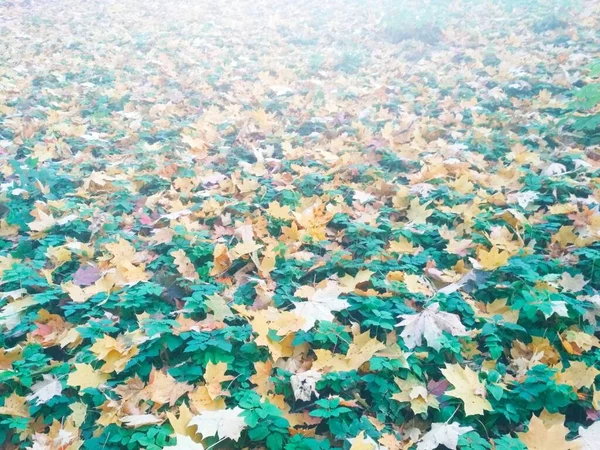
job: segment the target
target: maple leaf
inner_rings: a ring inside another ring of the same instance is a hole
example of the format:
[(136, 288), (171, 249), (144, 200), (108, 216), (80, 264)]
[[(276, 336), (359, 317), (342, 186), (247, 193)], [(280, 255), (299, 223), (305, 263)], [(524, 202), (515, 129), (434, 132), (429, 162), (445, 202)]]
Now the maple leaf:
[(442, 445), (452, 450), (456, 450), (458, 443), (459, 436), (474, 430), (472, 427), (461, 427), (458, 423), (454, 422), (452, 423), (432, 423), (430, 431), (426, 433), (417, 445), (417, 450), (435, 450)]
[(33, 393), (26, 398), (29, 401), (35, 400), (36, 405), (45, 404), (51, 399), (56, 396), (60, 396), (62, 392), (62, 386), (59, 380), (53, 375), (44, 374), (42, 376), (43, 380), (33, 384), (31, 388)]
[(35, 209), (32, 213), (36, 219), (28, 224), (29, 228), (33, 231), (39, 232), (48, 230), (58, 223), (57, 219), (50, 213), (49, 215), (40, 209)]
[(290, 207), (286, 205), (282, 207), (279, 202), (275, 201), (270, 202), (266, 211), (269, 215), (277, 219), (284, 220), (291, 220), (292, 216)]
[(500, 251), (498, 247), (494, 246), (488, 251), (483, 248), (479, 248), (478, 253), (478, 260), (477, 262), (482, 269), (487, 270), (494, 270), (507, 264), (509, 259), (511, 255), (508, 251)]
[(218, 294), (215, 294), (206, 296), (205, 304), (212, 312), (215, 320), (220, 321), (224, 320), (225, 318), (233, 316), (233, 313), (229, 307), (226, 300)]
[(197, 427), (197, 432), (201, 434), (204, 439), (208, 437), (217, 436), (222, 439), (227, 438), (237, 441), (240, 437), (242, 432), (247, 426), (244, 419), (241, 414), (244, 410), (238, 407), (214, 411), (203, 411), (198, 415), (194, 416), (189, 422), (189, 426), (193, 425)]
[(351, 276), (347, 274), (339, 280), (339, 287), (343, 293), (349, 293), (354, 291), (359, 284), (365, 283), (369, 281), (374, 272), (367, 270), (362, 270), (357, 272), (356, 276)]
[(581, 450), (597, 450), (598, 446), (600, 442), (600, 421), (597, 421), (587, 428), (580, 426), (578, 431), (581, 439), (579, 441), (581, 445)]
[(455, 336), (464, 336), (468, 334), (466, 329), (456, 314), (439, 311), (439, 303), (433, 303), (418, 314), (407, 314), (399, 316), (403, 319), (397, 326), (404, 328), (400, 335), (404, 340), (405, 345), (410, 349), (420, 346), (425, 338), (427, 345), (439, 351), (441, 348), (440, 340), (444, 330)]
[(517, 432), (519, 439), (527, 446), (528, 450), (546, 450), (550, 449), (557, 450), (577, 450), (581, 448), (581, 443), (577, 441), (566, 442), (566, 437), (569, 432), (568, 428), (561, 424), (556, 424), (546, 427), (544, 423), (541, 419), (534, 415), (529, 422), (527, 432)]
[(13, 301), (5, 305), (0, 311), (0, 326), (5, 326), (9, 330), (11, 330), (19, 324), (24, 313), (27, 308), (35, 304), (34, 299), (30, 296), (27, 296)]
[(420, 224), (426, 224), (428, 218), (433, 214), (434, 210), (427, 209), (427, 207), (432, 202), (428, 202), (422, 205), (420, 204), (419, 199), (415, 197), (410, 202), (410, 207), (407, 213), (407, 218), (411, 223)]
[(81, 265), (78, 269), (73, 275), (73, 283), (79, 286), (90, 286), (94, 284), (101, 276), (99, 269), (95, 266), (89, 265)]
[(407, 254), (414, 255), (420, 253), (424, 249), (421, 247), (415, 247), (413, 243), (403, 236), (402, 236), (396, 241), (389, 241), (389, 248), (391, 252), (402, 254)]
[(259, 394), (263, 396), (267, 396), (270, 391), (274, 390), (274, 385), (270, 378), (273, 369), (273, 365), (272, 361), (268, 361), (264, 362), (254, 362), (254, 368), (256, 373), (249, 378), (251, 382), (256, 385), (256, 390)]
[(74, 363), (75, 370), (70, 373), (67, 381), (67, 385), (82, 388), (80, 389), (92, 388), (96, 388), (108, 381), (109, 375), (96, 370), (89, 364), (84, 364)]
[(177, 267), (178, 272), (186, 279), (192, 281), (198, 280), (199, 276), (193, 264), (190, 259), (186, 254), (184, 250), (180, 249), (179, 250), (173, 251), (169, 254), (174, 258), (174, 262)]
[(149, 378), (149, 383), (144, 389), (144, 395), (146, 395), (154, 402), (160, 405), (168, 404), (172, 407), (179, 398), (193, 389), (189, 384), (176, 381), (171, 375), (153, 368)]
[(560, 246), (564, 248), (571, 244), (575, 244), (579, 238), (574, 232), (574, 226), (561, 226), (556, 234), (552, 235), (551, 240), (553, 242), (557, 242)]
[(353, 331), (353, 340), (349, 347), (346, 355), (346, 359), (350, 368), (357, 369), (372, 358), (376, 353), (386, 348), (386, 346), (375, 338), (371, 338), (368, 330), (363, 333), (359, 333), (360, 328), (357, 325)]
[(26, 398), (19, 396), (14, 392), (4, 399), (4, 406), (0, 406), (0, 414), (26, 418), (30, 417), (29, 407), (26, 402)]
[(130, 360), (139, 353), (137, 346), (133, 345), (126, 345), (123, 338), (116, 339), (108, 335), (104, 335), (103, 339), (98, 339), (89, 350), (96, 354), (97, 358), (105, 361), (105, 363), (101, 369), (102, 372), (107, 373), (115, 372), (119, 373), (123, 371)]
[(294, 313), (305, 319), (305, 323), (301, 330), (305, 331), (309, 331), (315, 324), (317, 320), (322, 321), (333, 321), (335, 317), (332, 312), (346, 309), (350, 304), (345, 300), (339, 299), (339, 295), (344, 291), (335, 283), (329, 280), (325, 285), (326, 286), (305, 290), (300, 293), (296, 292), (296, 296), (308, 297), (308, 301), (302, 302), (293, 302), (295, 308)]
[(369, 436), (365, 436), (365, 433), (363, 429), (356, 437), (347, 439), (351, 443), (350, 450), (383, 450), (383, 447), (376, 442)]
[(356, 189), (353, 196), (353, 200), (357, 201), (362, 204), (370, 202), (374, 200), (375, 196), (369, 193), (363, 191), (357, 190)]
[(193, 416), (193, 414), (185, 403), (179, 406), (179, 413), (177, 418), (174, 413), (169, 411), (166, 414), (170, 424), (173, 429), (175, 434), (181, 436), (193, 437), (195, 434), (192, 427), (189, 426), (189, 422)]
[(480, 382), (477, 373), (473, 371), (467, 366), (463, 368), (458, 364), (448, 365), (441, 371), (444, 376), (453, 386), (454, 390), (444, 392), (449, 396), (461, 399), (464, 403), (465, 415), (470, 415), (483, 414), (484, 411), (491, 411), (493, 408), (486, 398), (486, 387), (484, 383)]
[(227, 363), (221, 362), (214, 364), (209, 361), (204, 374), (204, 378), (209, 396), (213, 400), (219, 396), (225, 396), (230, 395), (228, 391), (222, 389), (221, 383), (233, 380), (234, 376), (224, 374), (228, 370)]
[(393, 394), (391, 398), (396, 401), (410, 403), (411, 410), (416, 414), (425, 414), (430, 406), (439, 410), (439, 403), (434, 395), (430, 394), (425, 384), (410, 374), (406, 380), (398, 378), (394, 380), (401, 392)]
[(162, 420), (152, 414), (134, 414), (132, 415), (126, 415), (121, 417), (120, 421), (128, 427), (135, 428), (143, 426), (155, 424), (162, 423)]
[(310, 401), (314, 394), (318, 399), (319, 395), (316, 389), (316, 384), (322, 377), (321, 373), (315, 370), (311, 370), (303, 372), (295, 374), (290, 377), (290, 382), (296, 400)]
[(572, 361), (569, 368), (563, 370), (563, 371), (556, 374), (557, 383), (567, 384), (573, 387), (577, 390), (581, 389), (583, 387), (589, 387), (593, 384), (596, 377), (600, 372), (595, 366), (588, 367), (584, 361)]
[(573, 277), (568, 272), (564, 272), (559, 280), (559, 284), (564, 292), (570, 292), (574, 293), (582, 291), (583, 289), (588, 283), (584, 278), (582, 274), (578, 274)]
[(215, 276), (220, 274), (226, 271), (232, 264), (230, 255), (227, 246), (223, 244), (216, 244), (213, 253), (214, 262), (210, 272), (210, 276)]

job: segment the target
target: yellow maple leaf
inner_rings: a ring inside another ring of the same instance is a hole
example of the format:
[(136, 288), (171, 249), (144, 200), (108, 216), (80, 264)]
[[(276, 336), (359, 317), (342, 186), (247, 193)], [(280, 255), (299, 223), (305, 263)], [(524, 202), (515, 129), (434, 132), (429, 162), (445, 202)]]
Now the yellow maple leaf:
[(292, 216), (290, 207), (286, 205), (282, 206), (276, 201), (271, 201), (266, 211), (269, 215), (277, 219), (286, 220), (291, 220)]
[(255, 373), (250, 378), (251, 382), (256, 385), (255, 391), (261, 395), (266, 396), (274, 389), (274, 385), (270, 378), (272, 372), (273, 366), (272, 361), (268, 361), (262, 362), (254, 362)]
[(357, 333), (358, 330), (354, 330), (353, 342), (349, 346), (346, 358), (348, 362), (348, 366), (352, 369), (357, 369), (372, 358), (375, 353), (386, 348), (384, 344), (376, 339), (370, 337), (370, 333), (368, 330), (360, 334)]
[(421, 414), (426, 413), (429, 407), (439, 409), (439, 403), (434, 395), (430, 394), (427, 389), (425, 383), (419, 380), (414, 375), (409, 375), (406, 380), (395, 378), (395, 382), (401, 391), (392, 395), (391, 399), (401, 402), (409, 403), (412, 410), (415, 414)]
[(433, 210), (427, 208), (431, 202), (428, 202), (422, 205), (420, 203), (418, 198), (414, 198), (410, 203), (410, 207), (407, 213), (407, 217), (410, 222), (417, 224), (426, 224), (427, 218), (433, 214)]
[(192, 281), (198, 280), (199, 276), (192, 262), (183, 249), (178, 249), (180, 250), (173, 251), (169, 254), (174, 258), (174, 262), (177, 267), (178, 272), (186, 279)]
[(448, 185), (455, 189), (458, 192), (462, 194), (466, 194), (473, 191), (474, 184), (469, 181), (469, 177), (465, 174), (458, 178), (452, 182), (448, 183)]
[(104, 335), (103, 339), (98, 339), (92, 346), (90, 349), (100, 359), (105, 361), (105, 363), (100, 370), (104, 373), (110, 373), (114, 371), (118, 373), (122, 372), (130, 359), (137, 355), (139, 352), (137, 346), (126, 346), (122, 339), (116, 339), (108, 335)]
[(57, 223), (57, 219), (50, 213), (50, 214), (45, 213), (44, 211), (39, 208), (31, 212), (31, 213), (36, 219), (28, 224), (29, 228), (33, 231), (39, 232), (47, 230), (51, 228)]
[(227, 363), (221, 362), (215, 364), (208, 362), (204, 376), (205, 384), (210, 398), (213, 400), (220, 396), (229, 396), (229, 391), (222, 389), (221, 383), (233, 380), (235, 378), (230, 375), (225, 375), (225, 373), (228, 369)]
[(571, 244), (575, 244), (578, 240), (578, 236), (574, 232), (574, 226), (561, 226), (557, 233), (551, 236), (551, 243), (557, 243), (564, 248)]
[(350, 450), (375, 450), (379, 447), (373, 439), (369, 437), (370, 436), (365, 437), (365, 433), (363, 429), (355, 438), (350, 438), (347, 440), (351, 442)]
[(581, 331), (574, 327), (572, 327), (561, 334), (559, 337), (564, 348), (571, 354), (580, 355), (584, 352), (590, 351), (593, 347), (600, 348), (600, 340), (593, 335)]
[(17, 236), (19, 233), (19, 226), (15, 225), (9, 225), (6, 219), (0, 219), (0, 237), (6, 237)]
[(219, 243), (220, 244), (216, 244), (213, 253), (213, 266), (210, 272), (210, 276), (216, 276), (224, 272), (231, 267), (232, 261), (227, 246)]
[(535, 415), (530, 420), (527, 432), (518, 432), (517, 434), (520, 440), (527, 446), (528, 450), (575, 450), (581, 448), (580, 443), (576, 441), (566, 442), (566, 437), (569, 431), (564, 425), (555, 424), (547, 428), (542, 420)]
[(339, 285), (343, 293), (348, 293), (353, 292), (359, 284), (369, 281), (374, 272), (367, 270), (360, 270), (354, 277), (348, 274), (344, 275), (339, 281)]
[(594, 382), (596, 376), (600, 374), (600, 370), (593, 366), (589, 367), (582, 361), (572, 361), (570, 367), (556, 374), (557, 383), (566, 384), (572, 386), (576, 391), (584, 387), (589, 388)]
[(194, 414), (190, 410), (188, 406), (184, 402), (179, 408), (179, 412), (178, 416), (175, 416), (174, 412), (168, 411), (166, 414), (170, 424), (174, 430), (174, 434), (178, 435), (187, 436), (193, 439), (196, 435), (196, 431), (194, 426), (188, 426), (189, 422), (193, 418)]
[(478, 262), (484, 270), (494, 270), (507, 264), (511, 254), (506, 251), (500, 251), (499, 248), (494, 246), (491, 250), (488, 251), (483, 248), (479, 248), (477, 253), (478, 257)]
[(344, 355), (338, 353), (334, 353), (328, 350), (322, 349), (315, 349), (312, 351), (316, 354), (316, 359), (312, 365), (312, 369), (320, 371), (329, 371), (338, 372), (351, 370), (349, 367), (348, 361)]
[(252, 240), (248, 240), (246, 241), (240, 242), (234, 246), (231, 250), (231, 255), (233, 259), (237, 259), (242, 256), (250, 254), (258, 250), (264, 246), (259, 244)]
[(26, 402), (26, 397), (22, 397), (13, 392), (4, 401), (4, 406), (0, 406), (0, 414), (26, 418), (30, 417), (29, 407)]
[(500, 298), (502, 299), (497, 299), (490, 303), (476, 302), (472, 303), (474, 311), (476, 316), (487, 319), (492, 319), (496, 316), (500, 315), (505, 322), (516, 323), (519, 316), (519, 311), (511, 309), (507, 304), (507, 298)]
[(84, 364), (74, 363), (75, 370), (69, 374), (67, 381), (68, 386), (78, 387), (82, 389), (91, 388), (96, 388), (108, 381), (109, 375), (96, 370), (89, 364)]
[(428, 283), (425, 278), (418, 275), (409, 274), (405, 274), (403, 282), (404, 282), (408, 291), (412, 293), (419, 293), (423, 294), (427, 296), (432, 295), (433, 291)]
[(450, 364), (440, 371), (453, 386), (454, 390), (445, 392), (445, 394), (460, 399), (464, 402), (465, 415), (483, 414), (484, 411), (492, 411), (492, 406), (486, 398), (486, 389), (485, 384), (480, 381), (477, 374), (467, 366), (463, 368), (458, 364)]
[(225, 401), (224, 397), (220, 397), (214, 400), (209, 396), (208, 390), (206, 386), (198, 386), (193, 392), (188, 395), (192, 409), (193, 411), (197, 413), (201, 411), (211, 410), (212, 411), (225, 409), (226, 407)]
[(421, 247), (415, 247), (408, 239), (402, 236), (396, 241), (389, 241), (389, 247), (390, 251), (400, 254), (407, 254), (414, 255), (419, 253), (424, 249)]

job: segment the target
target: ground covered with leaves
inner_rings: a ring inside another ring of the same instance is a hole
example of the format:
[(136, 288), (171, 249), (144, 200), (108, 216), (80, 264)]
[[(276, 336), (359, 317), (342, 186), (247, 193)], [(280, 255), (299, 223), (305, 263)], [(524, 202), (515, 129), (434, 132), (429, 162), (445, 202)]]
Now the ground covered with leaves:
[(0, 3), (0, 448), (33, 450), (138, 449), (400, 450), (404, 449), (591, 450), (600, 448), (600, 295), (600, 130), (598, 64), (600, 5), (596, 2), (479, 1), (421, 2), (111, 1), (37, 1)]

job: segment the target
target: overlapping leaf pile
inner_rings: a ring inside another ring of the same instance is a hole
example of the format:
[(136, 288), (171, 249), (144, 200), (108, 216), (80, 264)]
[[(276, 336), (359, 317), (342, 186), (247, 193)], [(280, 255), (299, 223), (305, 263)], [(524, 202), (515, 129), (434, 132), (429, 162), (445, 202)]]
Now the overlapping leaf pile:
[(3, 449), (68, 450), (259, 448), (295, 450), (337, 448), (354, 449), (597, 449), (600, 438), (600, 345), (597, 320), (600, 310), (600, 170), (597, 150), (568, 125), (572, 97), (593, 79), (586, 67), (598, 49), (599, 3), (585, 0), (572, 9), (522, 1), (465, 1), (392, 7), (384, 2), (53, 1), (0, 4), (0, 329), (0, 445)]

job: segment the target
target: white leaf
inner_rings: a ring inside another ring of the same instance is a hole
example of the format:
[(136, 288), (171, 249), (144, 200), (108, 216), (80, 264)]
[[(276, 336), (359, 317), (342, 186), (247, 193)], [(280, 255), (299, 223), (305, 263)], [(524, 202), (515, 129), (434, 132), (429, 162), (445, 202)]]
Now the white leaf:
[(176, 434), (177, 441), (176, 445), (164, 447), (165, 449), (174, 450), (204, 450), (204, 446), (202, 444), (194, 442), (189, 436), (182, 435)]
[(444, 423), (433, 423), (430, 431), (424, 435), (422, 439), (417, 446), (417, 450), (436, 450), (441, 444), (452, 450), (457, 449), (458, 440), (461, 435), (473, 430), (473, 427), (460, 427), (458, 423), (455, 422), (450, 424)]
[(240, 437), (243, 430), (247, 426), (244, 419), (241, 414), (244, 410), (236, 406), (235, 408), (215, 411), (203, 411), (191, 419), (188, 426), (196, 425), (198, 433), (202, 434), (203, 440), (204, 438), (218, 435), (219, 439), (228, 438), (237, 441)]
[(336, 283), (330, 282), (323, 288), (317, 289), (308, 301), (302, 302), (293, 302), (295, 307), (294, 312), (306, 320), (302, 329), (304, 331), (309, 331), (315, 324), (317, 320), (322, 321), (333, 321), (335, 317), (331, 311), (339, 311), (347, 308), (349, 304), (346, 300), (338, 299), (339, 296), (343, 291)]
[(162, 421), (161, 419), (151, 414), (135, 414), (133, 415), (126, 415), (121, 418), (120, 421), (129, 427), (135, 428), (146, 425), (161, 423)]
[(428, 346), (439, 351), (441, 347), (440, 340), (444, 330), (455, 336), (463, 336), (468, 334), (458, 315), (445, 312), (439, 312), (439, 303), (434, 303), (417, 314), (407, 314), (399, 316), (405, 319), (397, 325), (405, 327), (401, 334), (407, 347), (411, 349), (421, 345), (424, 337)]
[(290, 381), (296, 400), (309, 401), (314, 393), (317, 398), (319, 394), (316, 390), (316, 384), (321, 378), (321, 373), (315, 370), (310, 370), (305, 372), (295, 374), (290, 377)]
[(597, 421), (590, 426), (586, 429), (580, 426), (579, 429), (579, 434), (581, 438), (582, 446), (580, 450), (597, 450), (600, 442), (600, 421)]
[(355, 190), (354, 197), (353, 195), (353, 200), (358, 201), (363, 204), (364, 204), (371, 201), (375, 199), (375, 198), (376, 197), (369, 193), (363, 191)]
[(509, 203), (517, 203), (523, 208), (527, 208), (529, 205), (537, 200), (539, 196), (536, 192), (532, 191), (526, 191), (522, 192), (513, 193), (509, 194), (507, 198)]
[(62, 386), (59, 380), (52, 375), (44, 374), (43, 376), (43, 380), (32, 385), (32, 389), (33, 393), (27, 397), (28, 401), (36, 400), (36, 405), (44, 404), (46, 403), (55, 396), (60, 396), (62, 392)]
[(550, 304), (551, 308), (551, 312), (548, 314), (545, 312), (543, 313), (547, 320), (551, 315), (555, 313), (559, 316), (564, 317), (568, 317), (568, 312), (565, 301), (561, 301), (555, 300), (557, 301), (551, 301)]
[(557, 163), (551, 163), (550, 165), (543, 170), (542, 174), (546, 176), (548, 176), (559, 175), (563, 173), (567, 170), (565, 166), (563, 164)]

